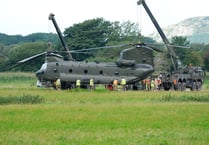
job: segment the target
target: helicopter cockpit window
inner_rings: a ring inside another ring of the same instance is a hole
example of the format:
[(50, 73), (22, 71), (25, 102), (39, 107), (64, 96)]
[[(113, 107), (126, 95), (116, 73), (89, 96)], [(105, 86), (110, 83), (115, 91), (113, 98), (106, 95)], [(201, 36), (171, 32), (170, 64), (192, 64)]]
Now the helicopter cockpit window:
[(48, 64), (44, 63), (41, 68), (40, 70), (46, 70), (47, 69), (47, 65)]
[(84, 73), (87, 74), (88, 72), (88, 70), (84, 70)]

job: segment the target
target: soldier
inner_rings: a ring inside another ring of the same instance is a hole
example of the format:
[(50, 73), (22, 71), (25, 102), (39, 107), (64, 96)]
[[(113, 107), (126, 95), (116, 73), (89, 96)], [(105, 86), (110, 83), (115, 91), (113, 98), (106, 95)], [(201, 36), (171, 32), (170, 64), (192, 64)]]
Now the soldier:
[(126, 89), (126, 81), (123, 77), (121, 80), (121, 82), (122, 90), (125, 91)]
[(116, 78), (113, 82), (113, 90), (118, 90), (118, 80)]
[(151, 90), (154, 91), (155, 85), (153, 78), (151, 81)]
[(61, 88), (61, 82), (59, 78), (57, 78), (55, 82), (55, 86), (56, 90), (62, 89)]
[(81, 81), (79, 80), (81, 79), (77, 79), (76, 82), (76, 88), (80, 88)]
[(161, 90), (162, 82), (161, 78), (162, 79), (163, 78), (159, 76), (158, 79), (158, 90)]
[(146, 90), (149, 91), (150, 89), (150, 82), (151, 84), (150, 79), (146, 79)]
[(93, 90), (94, 88), (94, 81), (92, 77), (90, 80), (90, 90)]
[(173, 79), (173, 86), (174, 90), (177, 90), (177, 79)]
[(159, 88), (158, 87), (159, 83), (158, 85), (158, 80), (159, 79), (155, 78), (154, 83), (155, 87), (154, 89), (156, 92)]

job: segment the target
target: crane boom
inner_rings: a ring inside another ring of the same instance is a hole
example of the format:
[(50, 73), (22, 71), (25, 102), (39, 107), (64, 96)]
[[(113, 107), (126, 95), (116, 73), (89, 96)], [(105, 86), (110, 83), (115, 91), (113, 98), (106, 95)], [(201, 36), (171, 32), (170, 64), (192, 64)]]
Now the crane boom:
[(55, 15), (51, 13), (50, 13), (49, 17), (48, 17), (50, 21), (51, 19), (54, 25), (60, 40), (65, 50), (66, 52), (67, 50), (68, 59), (71, 60), (73, 59), (68, 47), (63, 37), (58, 25), (54, 17)]
[(139, 0), (137, 3), (137, 5), (141, 5), (142, 4), (150, 18), (154, 25), (161, 37), (167, 49), (168, 50), (171, 57), (172, 61), (174, 65), (174, 69), (176, 70), (181, 67), (182, 67), (182, 64), (178, 57), (174, 51), (167, 38), (161, 28), (153, 15), (147, 5), (145, 1), (146, 0)]

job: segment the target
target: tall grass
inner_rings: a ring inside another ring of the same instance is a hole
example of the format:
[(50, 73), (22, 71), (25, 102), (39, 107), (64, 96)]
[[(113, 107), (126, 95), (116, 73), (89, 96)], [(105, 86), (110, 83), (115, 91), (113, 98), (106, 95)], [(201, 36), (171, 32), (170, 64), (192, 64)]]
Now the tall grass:
[(209, 94), (207, 95), (200, 95), (202, 96), (198, 95), (191, 95), (190, 97), (190, 95), (176, 96), (171, 94), (173, 93), (169, 93), (167, 96), (167, 94), (162, 96), (162, 99), (160, 100), (165, 101), (170, 101), (185, 102), (209, 102)]
[(26, 94), (21, 95), (23, 96), (14, 96), (4, 97), (0, 96), (0, 105), (7, 104), (35, 104), (44, 102), (44, 99), (38, 95), (34, 96)]
[(35, 74), (33, 73), (17, 72), (3, 72), (5, 73), (0, 73), (0, 82), (3, 83), (12, 82), (29, 81), (34, 80), (35, 76)]
[(6, 88), (19, 87), (19, 88), (23, 87), (34, 86), (36, 83), (36, 78), (34, 73), (24, 72), (4, 72), (2, 73), (1, 71), (0, 76), (0, 88)]

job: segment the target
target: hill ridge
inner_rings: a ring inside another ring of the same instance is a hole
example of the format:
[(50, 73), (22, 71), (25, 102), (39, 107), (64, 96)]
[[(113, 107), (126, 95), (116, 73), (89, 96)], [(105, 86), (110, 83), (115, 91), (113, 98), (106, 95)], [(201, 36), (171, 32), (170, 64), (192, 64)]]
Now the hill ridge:
[[(191, 43), (209, 43), (209, 16), (200, 16), (198, 17), (194, 17), (188, 18), (176, 24), (170, 25), (166, 27), (162, 28), (164, 32), (168, 39), (172, 38), (174, 36), (186, 36)], [(155, 32), (151, 34), (148, 36), (159, 42), (161, 42), (162, 41), (158, 32)]]

